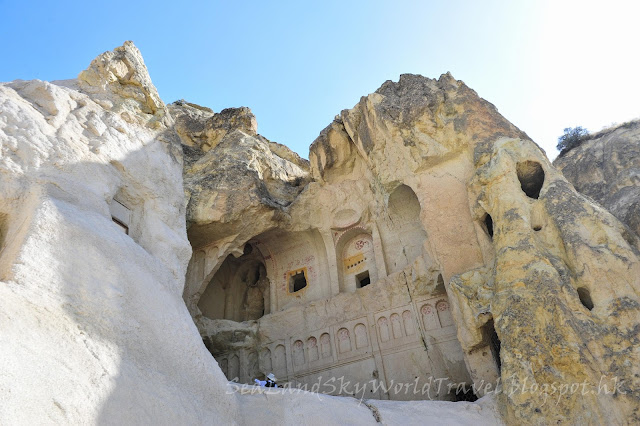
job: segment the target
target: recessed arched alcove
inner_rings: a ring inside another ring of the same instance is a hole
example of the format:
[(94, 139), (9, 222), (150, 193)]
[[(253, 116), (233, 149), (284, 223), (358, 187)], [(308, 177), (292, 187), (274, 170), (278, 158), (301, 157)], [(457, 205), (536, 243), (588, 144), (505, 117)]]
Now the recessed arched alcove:
[(436, 286), (433, 294), (439, 295), (440, 294), (446, 294), (446, 291), (443, 276), (442, 274), (438, 274), (436, 282)]
[(359, 288), (364, 287), (378, 280), (378, 273), (375, 258), (375, 251), (372, 236), (367, 230), (361, 227), (355, 227), (343, 233), (339, 238), (336, 245), (337, 264), (340, 292), (352, 292)]
[(222, 261), (220, 255), (221, 247), (215, 244), (195, 249), (188, 269), (184, 299), (192, 302), (194, 307), (207, 318), (240, 321), (259, 318), (259, 306), (251, 301), (259, 300), (258, 294), (262, 293), (264, 302), (264, 315), (290, 306), (328, 297), (338, 292), (338, 283), (335, 281), (335, 292), (330, 276), (324, 239), (316, 229), (295, 232), (278, 229), (273, 229), (250, 238), (248, 242), (232, 250), (226, 249), (227, 256)]
[(418, 198), (413, 190), (408, 185), (400, 185), (390, 193), (386, 210), (387, 214), (379, 223), (379, 227), (383, 245), (383, 250), (386, 267), (389, 274), (399, 271), (418, 257), (422, 255), (422, 249), (427, 236), (420, 218), (421, 208)]
[(209, 283), (199, 300), (198, 307), (204, 316), (211, 319), (226, 319), (235, 321), (256, 320), (269, 312), (270, 302), (270, 283), (267, 276), (263, 255), (249, 245), (245, 247), (243, 256), (236, 258), (231, 254), (226, 258)]
[(331, 282), (324, 239), (316, 229), (301, 231), (289, 231), (281, 229), (274, 229), (255, 236), (250, 240), (256, 249), (260, 251), (264, 256), (267, 275), (272, 287), (271, 298), (271, 306), (272, 312), (314, 300), (332, 296)]

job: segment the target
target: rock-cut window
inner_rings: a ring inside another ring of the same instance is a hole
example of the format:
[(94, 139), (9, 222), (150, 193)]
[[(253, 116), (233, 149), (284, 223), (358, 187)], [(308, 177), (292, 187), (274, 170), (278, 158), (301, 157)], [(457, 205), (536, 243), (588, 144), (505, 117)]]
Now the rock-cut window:
[(288, 283), (289, 293), (294, 293), (299, 291), (307, 287), (307, 282), (306, 268), (288, 272)]
[(113, 199), (109, 206), (110, 211), (113, 222), (120, 227), (125, 234), (129, 234), (129, 230), (131, 218), (131, 210), (123, 204), (115, 199)]
[(369, 274), (369, 271), (365, 271), (361, 273), (356, 275), (356, 286), (357, 288), (361, 288), (366, 286), (370, 284), (371, 282)]

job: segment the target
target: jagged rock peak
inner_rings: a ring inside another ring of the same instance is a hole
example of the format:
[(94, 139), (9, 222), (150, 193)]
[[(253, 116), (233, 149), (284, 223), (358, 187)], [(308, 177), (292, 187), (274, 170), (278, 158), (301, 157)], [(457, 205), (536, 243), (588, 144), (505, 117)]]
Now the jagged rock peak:
[(343, 110), (330, 126), (323, 130), (311, 147), (309, 157), (315, 179), (330, 179), (352, 173), (360, 173), (358, 165), (353, 162), (352, 150), (356, 150), (364, 160), (368, 169), (374, 169), (384, 182), (388, 173), (390, 182), (397, 180), (396, 171), (385, 170), (389, 153), (386, 148), (394, 145), (393, 156), (403, 156), (404, 171), (408, 177), (438, 163), (445, 162), (456, 156), (470, 154), (478, 167), (489, 159), (493, 144), (498, 138), (505, 137), (531, 141), (527, 135), (503, 117), (491, 103), (486, 101), (461, 81), (456, 80), (450, 73), (445, 73), (437, 80), (414, 74), (402, 74), (397, 82), (387, 81), (375, 92), (361, 98), (358, 104), (349, 110)]
[(465, 83), (455, 79), (450, 72), (441, 75), (438, 80), (428, 78), (418, 74), (401, 74), (397, 83), (391, 80), (386, 81), (374, 92), (386, 96), (395, 95), (404, 98), (410, 98), (412, 94), (423, 94), (428, 93), (438, 88), (445, 88), (448, 86), (452, 88), (456, 88)]
[(257, 120), (249, 107), (229, 108), (224, 109), (217, 114), (209, 108), (181, 100), (169, 104), (168, 108), (175, 121), (175, 128), (184, 145), (198, 149), (205, 153), (216, 147), (227, 134), (237, 130), (251, 136), (257, 135)]
[(187, 162), (194, 161), (210, 150), (218, 146), (226, 136), (237, 130), (247, 135), (255, 137), (262, 142), (266, 144), (272, 153), (296, 165), (304, 170), (309, 170), (309, 162), (284, 145), (271, 141), (256, 132), (258, 127), (256, 118), (249, 107), (226, 108), (217, 113), (207, 107), (188, 102), (182, 99), (174, 102), (168, 106), (171, 115), (175, 120), (175, 128), (183, 143), (186, 147), (187, 157)]
[(104, 52), (93, 60), (88, 68), (79, 74), (78, 79), (83, 90), (93, 94), (106, 93), (110, 92), (125, 99), (132, 99), (139, 103), (141, 111), (148, 114), (159, 114), (164, 116), (165, 106), (151, 80), (149, 73), (139, 50), (131, 41), (126, 41), (123, 45), (111, 51)]

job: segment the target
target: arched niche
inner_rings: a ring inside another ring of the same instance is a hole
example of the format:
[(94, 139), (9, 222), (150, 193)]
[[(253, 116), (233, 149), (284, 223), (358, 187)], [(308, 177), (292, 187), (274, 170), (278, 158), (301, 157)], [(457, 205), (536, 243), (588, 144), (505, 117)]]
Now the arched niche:
[(386, 267), (389, 274), (397, 272), (414, 261), (417, 257), (422, 255), (423, 246), (427, 236), (420, 219), (421, 207), (415, 192), (408, 185), (400, 185), (389, 196), (387, 208), (387, 215), (379, 225)]
[(331, 296), (331, 284), (325, 244), (321, 234), (317, 229), (295, 232), (278, 229), (273, 229), (251, 239), (255, 246), (263, 253), (268, 277), (271, 283), (271, 306), (273, 311), (279, 310)]
[(213, 319), (225, 319), (237, 321), (255, 320), (270, 312), (270, 280), (268, 279), (263, 257), (260, 251), (255, 249), (251, 244), (246, 244), (244, 250), (244, 254), (237, 258), (231, 254), (225, 259), (209, 283), (199, 300), (198, 307), (204, 316)]
[(346, 232), (339, 238), (336, 249), (339, 283), (340, 292), (354, 292), (357, 288), (361, 288), (377, 281), (378, 275), (375, 258), (374, 244), (371, 234), (367, 232), (364, 228), (358, 227)]
[(280, 344), (275, 347), (272, 356), (272, 361), (273, 371), (276, 376), (282, 376), (280, 377), (286, 376), (286, 367), (287, 363), (286, 356), (286, 351), (284, 345)]

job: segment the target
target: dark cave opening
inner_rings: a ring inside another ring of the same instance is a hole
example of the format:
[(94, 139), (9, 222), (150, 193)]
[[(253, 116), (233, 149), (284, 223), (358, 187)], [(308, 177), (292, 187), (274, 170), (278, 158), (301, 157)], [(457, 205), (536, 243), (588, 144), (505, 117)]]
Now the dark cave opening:
[(594, 308), (594, 304), (591, 298), (590, 293), (588, 289), (584, 287), (579, 287), (577, 291), (580, 301), (584, 307), (591, 311)]
[(544, 183), (545, 175), (544, 171), (540, 163), (528, 160), (523, 162), (518, 162), (516, 166), (517, 177), (521, 185), (521, 188), (527, 196), (533, 199), (538, 199), (541, 190)]
[(493, 238), (494, 230), (492, 216), (487, 213), (483, 216), (482, 223), (484, 224), (484, 228), (491, 240)]

